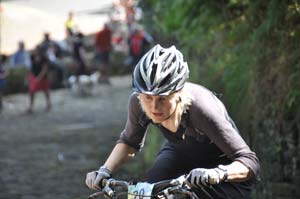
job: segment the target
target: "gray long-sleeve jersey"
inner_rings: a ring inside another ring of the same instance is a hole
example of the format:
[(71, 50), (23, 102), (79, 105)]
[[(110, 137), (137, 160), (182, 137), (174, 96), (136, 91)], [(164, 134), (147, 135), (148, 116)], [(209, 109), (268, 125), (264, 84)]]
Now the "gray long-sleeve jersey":
[[(178, 132), (174, 133), (170, 132), (169, 136), (192, 137), (204, 146), (202, 154), (205, 154), (205, 146), (214, 147), (219, 149), (223, 153), (232, 161), (240, 161), (252, 171), (255, 177), (258, 177), (260, 167), (258, 159), (256, 155), (248, 146), (242, 138), (233, 122), (230, 118), (223, 103), (210, 91), (204, 87), (196, 84), (186, 83), (184, 87), (185, 91), (190, 94), (192, 102), (187, 113), (183, 114)], [(140, 106), (137, 93), (134, 93), (130, 96), (127, 122), (124, 130), (122, 131), (119, 142), (125, 143), (139, 151), (143, 145), (148, 125), (152, 122), (145, 114)], [(162, 126), (158, 125), (165, 135), (166, 131)]]

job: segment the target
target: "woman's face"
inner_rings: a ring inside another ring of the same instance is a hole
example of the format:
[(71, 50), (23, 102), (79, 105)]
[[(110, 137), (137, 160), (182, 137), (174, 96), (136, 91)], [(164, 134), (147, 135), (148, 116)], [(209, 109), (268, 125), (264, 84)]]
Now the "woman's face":
[(161, 123), (170, 117), (174, 112), (175, 111), (178, 99), (176, 93), (174, 93), (168, 96), (159, 96), (143, 94), (140, 94), (140, 102), (141, 104), (143, 109), (148, 117), (155, 123)]

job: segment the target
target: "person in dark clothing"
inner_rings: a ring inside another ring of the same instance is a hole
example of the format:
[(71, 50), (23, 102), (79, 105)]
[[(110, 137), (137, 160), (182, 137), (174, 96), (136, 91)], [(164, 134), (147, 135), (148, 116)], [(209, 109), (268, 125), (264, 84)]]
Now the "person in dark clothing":
[(0, 114), (3, 108), (3, 100), (2, 102), (3, 95), (3, 91), (6, 84), (6, 78), (8, 74), (8, 70), (4, 66), (7, 59), (7, 56), (5, 55), (0, 54)]
[(51, 108), (50, 96), (49, 85), (49, 81), (47, 75), (47, 74), (49, 63), (48, 59), (44, 56), (42, 55), (39, 47), (37, 47), (33, 52), (31, 58), (32, 65), (31, 68), (28, 78), (29, 78), (29, 88), (30, 104), (27, 113), (32, 113), (33, 111), (34, 102), (35, 94), (37, 91), (41, 90), (44, 92), (46, 99), (46, 111), (49, 111)]
[(83, 40), (84, 36), (83, 34), (79, 32), (78, 34), (74, 35), (73, 42), (73, 58), (76, 70), (75, 71), (76, 81), (78, 82), (80, 74), (81, 75), (86, 74), (86, 65), (84, 59), (84, 49)]
[(49, 72), (51, 71), (53, 75), (51, 77), (51, 86), (56, 87), (62, 87), (66, 86), (67, 74), (66, 68), (61, 60), (62, 53), (63, 53), (61, 48), (58, 44), (58, 43), (51, 39), (50, 34), (45, 32), (44, 37), (44, 38), (40, 45), (39, 49), (42, 56), (47, 58), (48, 60), (48, 68)]
[(125, 128), (122, 132), (119, 140), (105, 163), (96, 171), (89, 172), (86, 177), (86, 184), (89, 188), (97, 190), (101, 189), (101, 181), (106, 178), (110, 178), (112, 173), (116, 171), (121, 165), (131, 159), (143, 146), (148, 126), (152, 124), (158, 127), (167, 140), (167, 142), (158, 154), (153, 166), (148, 173), (147, 182), (154, 183), (162, 180), (173, 179), (186, 174), (186, 182), (197, 194), (200, 198), (229, 199), (227, 198), (241, 199), (250, 198), (250, 195), (259, 176), (260, 165), (257, 156), (249, 147), (240, 135), (236, 126), (230, 117), (223, 103), (209, 90), (203, 86), (187, 82), (189, 71), (187, 63), (184, 61), (182, 53), (173, 46), (169, 48), (164, 48), (157, 44), (145, 54), (137, 64), (133, 73), (133, 92), (130, 97), (127, 121)]
[(51, 39), (50, 34), (46, 32), (45, 34), (44, 32), (44, 37), (42, 41), (39, 46), (39, 48), (41, 55), (47, 57), (49, 56), (49, 52), (47, 51), (51, 48), (54, 48), (55, 55), (56, 57), (60, 57), (62, 52), (61, 53), (61, 49), (60, 47), (55, 41)]

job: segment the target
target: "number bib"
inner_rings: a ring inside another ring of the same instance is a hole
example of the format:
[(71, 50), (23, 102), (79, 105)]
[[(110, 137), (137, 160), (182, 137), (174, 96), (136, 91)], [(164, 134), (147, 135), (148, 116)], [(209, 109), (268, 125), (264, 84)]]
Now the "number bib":
[(128, 190), (128, 199), (150, 199), (154, 184), (146, 183), (142, 182), (144, 183), (138, 183), (135, 185), (129, 185)]

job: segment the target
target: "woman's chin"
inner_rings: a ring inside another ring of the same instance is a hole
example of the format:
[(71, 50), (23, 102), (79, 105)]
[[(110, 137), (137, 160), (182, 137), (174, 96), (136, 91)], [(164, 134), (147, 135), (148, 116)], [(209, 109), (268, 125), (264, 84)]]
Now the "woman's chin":
[(164, 118), (160, 117), (151, 117), (151, 120), (155, 123), (162, 123), (164, 120)]

